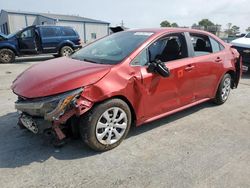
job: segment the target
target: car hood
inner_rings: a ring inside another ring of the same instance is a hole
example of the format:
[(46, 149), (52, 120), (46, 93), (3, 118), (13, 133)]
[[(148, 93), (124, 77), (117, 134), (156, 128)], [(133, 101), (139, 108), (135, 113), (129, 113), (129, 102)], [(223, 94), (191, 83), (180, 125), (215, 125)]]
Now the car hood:
[(59, 58), (42, 62), (33, 66), (29, 68), (18, 76), (13, 82), (12, 89), (14, 93), (20, 96), (27, 98), (35, 98), (48, 96), (61, 93), (95, 83), (105, 76), (111, 69), (111, 65), (105, 65), (97, 64), (76, 60), (70, 58), (62, 57), (64, 58)]
[(250, 48), (250, 38), (242, 37), (243, 38), (239, 38), (232, 41), (231, 44), (238, 47), (249, 48)]

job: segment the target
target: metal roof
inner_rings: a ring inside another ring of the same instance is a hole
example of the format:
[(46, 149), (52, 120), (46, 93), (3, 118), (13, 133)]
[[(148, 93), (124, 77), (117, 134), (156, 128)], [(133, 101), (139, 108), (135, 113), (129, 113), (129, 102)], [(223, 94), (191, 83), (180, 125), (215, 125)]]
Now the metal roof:
[(7, 13), (18, 14), (32, 15), (37, 16), (41, 16), (55, 20), (64, 21), (82, 22), (92, 23), (109, 24), (111, 23), (99, 20), (92, 19), (84, 17), (73, 15), (54, 14), (50, 13), (39, 13), (31, 12), (21, 11), (5, 10), (1, 10), (7, 12)]

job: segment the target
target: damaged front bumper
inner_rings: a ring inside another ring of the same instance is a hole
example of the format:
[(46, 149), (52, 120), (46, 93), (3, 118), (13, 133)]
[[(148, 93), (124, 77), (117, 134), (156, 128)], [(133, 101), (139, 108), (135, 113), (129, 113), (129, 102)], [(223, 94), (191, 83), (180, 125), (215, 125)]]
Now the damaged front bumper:
[(59, 140), (60, 140), (66, 137), (61, 130), (60, 125), (65, 124), (67, 120), (73, 116), (79, 116), (88, 111), (92, 107), (93, 103), (81, 96), (83, 91), (83, 87), (75, 90), (63, 93), (58, 95), (33, 99), (27, 99), (20, 97), (15, 103), (15, 107), (21, 114), (19, 120), (20, 123), (35, 134), (43, 132), (45, 129), (52, 128), (55, 132)]

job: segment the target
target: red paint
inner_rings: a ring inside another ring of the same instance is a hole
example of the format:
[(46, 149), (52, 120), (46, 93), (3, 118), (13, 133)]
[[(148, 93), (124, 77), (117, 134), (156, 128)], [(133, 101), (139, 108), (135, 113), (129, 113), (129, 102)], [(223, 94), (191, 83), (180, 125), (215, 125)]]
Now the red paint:
[[(14, 92), (18, 95), (28, 98), (33, 98), (52, 95), (84, 86), (82, 97), (93, 103), (100, 102), (113, 97), (119, 97), (126, 100), (132, 107), (136, 115), (136, 119), (137, 125), (154, 120), (208, 100), (214, 98), (217, 89), (221, 79), (224, 74), (229, 71), (235, 72), (235, 59), (238, 55), (237, 51), (232, 51), (229, 45), (228, 45), (210, 33), (185, 29), (150, 29), (137, 31), (145, 31), (156, 32), (150, 38), (121, 63), (116, 65), (102, 65), (84, 62), (79, 61), (67, 58), (60, 58), (40, 63), (30, 68), (20, 75), (14, 82), (12, 87)], [(190, 32), (200, 33), (211, 36), (225, 46), (224, 50), (218, 53), (197, 57), (193, 57), (171, 61), (166, 64), (170, 71), (170, 77), (164, 78), (157, 74), (148, 73), (146, 67), (134, 66), (130, 65), (131, 61), (147, 46), (153, 41), (168, 33), (177, 32)], [(217, 57), (220, 57), (219, 62)]]
[(92, 64), (94, 63), (83, 62), (67, 58), (59, 58), (51, 60), (44, 62), (42, 62), (31, 67), (18, 76), (14, 82), (12, 86), (14, 93), (27, 98), (34, 98), (47, 96), (56, 94), (75, 89), (84, 86), (92, 84), (98, 81), (110, 71), (110, 65)]

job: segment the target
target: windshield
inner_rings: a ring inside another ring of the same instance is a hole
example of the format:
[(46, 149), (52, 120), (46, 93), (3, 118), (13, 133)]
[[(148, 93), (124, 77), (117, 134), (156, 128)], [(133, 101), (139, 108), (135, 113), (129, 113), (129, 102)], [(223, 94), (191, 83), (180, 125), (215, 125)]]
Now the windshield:
[(71, 58), (84, 61), (88, 61), (93, 63), (106, 64), (115, 64), (119, 63), (125, 58), (129, 55), (138, 47), (150, 37), (153, 33), (151, 32), (136, 32), (129, 31), (125, 32), (120, 32), (109, 36), (99, 40), (83, 48), (71, 56)]
[(246, 36), (246, 38), (250, 38), (250, 34), (249, 32)]
[(14, 36), (18, 33), (21, 32), (19, 31), (21, 30), (17, 31), (8, 35), (7, 34), (7, 38), (10, 38)]

